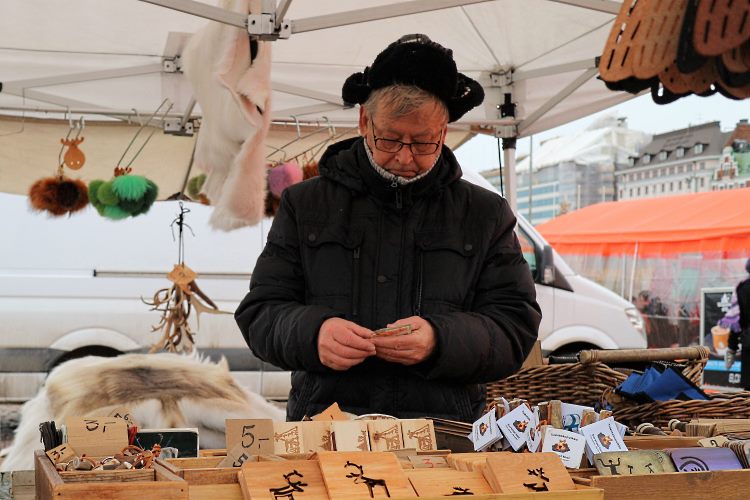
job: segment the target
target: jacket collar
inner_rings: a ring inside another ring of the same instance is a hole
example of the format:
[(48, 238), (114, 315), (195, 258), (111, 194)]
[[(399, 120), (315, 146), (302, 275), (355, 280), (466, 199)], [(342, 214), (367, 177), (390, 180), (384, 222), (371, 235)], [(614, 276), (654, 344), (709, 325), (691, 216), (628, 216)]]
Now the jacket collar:
[(425, 196), (429, 196), (440, 191), (460, 178), (462, 174), (461, 169), (450, 148), (444, 145), (439, 159), (430, 172), (423, 178), (413, 183), (401, 186), (395, 186), (375, 171), (367, 158), (363, 138), (359, 137), (338, 142), (328, 148), (319, 162), (320, 175), (360, 193), (369, 193), (384, 200), (391, 200), (395, 191), (400, 191), (405, 203), (411, 203), (413, 199)]

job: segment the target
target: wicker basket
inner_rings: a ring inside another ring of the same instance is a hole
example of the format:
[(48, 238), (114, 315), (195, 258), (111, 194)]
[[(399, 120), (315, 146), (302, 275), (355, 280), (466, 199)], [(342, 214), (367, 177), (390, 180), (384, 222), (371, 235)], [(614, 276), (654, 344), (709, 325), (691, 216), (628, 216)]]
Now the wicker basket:
[(689, 421), (694, 418), (750, 418), (750, 392), (736, 392), (715, 394), (708, 400), (696, 400), (684, 401), (674, 400), (641, 404), (632, 403), (624, 401), (616, 405), (614, 409), (614, 416), (616, 420), (627, 425), (634, 426), (644, 422), (649, 422), (658, 427), (666, 427), (671, 419), (677, 419), (681, 421)]
[(608, 365), (617, 363), (685, 360), (686, 367), (682, 373), (698, 385), (709, 354), (705, 347), (687, 347), (689, 348), (661, 349), (602, 350), (580, 351), (579, 363), (536, 366), (523, 369), (508, 378), (487, 384), (487, 398), (488, 404), (498, 397), (526, 399), (534, 403), (556, 399), (569, 403), (593, 406), (596, 402), (601, 401), (604, 393), (612, 390), (626, 379), (631, 370), (615, 370)]

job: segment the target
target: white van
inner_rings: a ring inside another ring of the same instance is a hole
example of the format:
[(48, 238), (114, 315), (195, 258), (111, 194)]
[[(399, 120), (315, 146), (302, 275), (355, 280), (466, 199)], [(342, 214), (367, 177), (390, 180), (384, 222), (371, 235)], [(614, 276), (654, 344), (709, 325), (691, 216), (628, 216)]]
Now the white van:
[[(0, 232), (3, 242), (0, 246), (0, 400), (25, 400), (34, 395), (49, 369), (65, 359), (91, 354), (109, 355), (147, 349), (162, 336), (151, 329), (161, 317), (141, 300), (150, 300), (157, 290), (171, 286), (165, 275), (178, 262), (178, 245), (169, 226), (181, 211), (178, 202), (159, 202), (144, 216), (115, 222), (102, 218), (90, 206), (82, 213), (58, 219), (30, 212), (26, 196), (0, 194)], [(641, 317), (633, 306), (610, 291), (574, 273), (524, 218), (519, 217), (518, 235), (535, 278), (543, 318), (539, 334), (545, 352), (575, 351), (584, 348), (640, 348), (646, 346)], [(211, 208), (189, 202), (185, 221), (196, 235), (185, 229), (185, 263), (198, 273), (197, 284), (223, 310), (232, 313), (248, 289), (251, 270), (264, 245), (270, 221), (228, 233), (213, 230), (207, 225)], [(243, 385), (270, 398), (286, 399), (290, 383), (289, 374), (256, 359), (248, 349), (231, 314), (201, 314), (199, 327), (193, 322), (198, 350), (213, 357), (226, 356), (236, 377)], [(466, 173), (467, 180), (493, 190), (481, 175)]]

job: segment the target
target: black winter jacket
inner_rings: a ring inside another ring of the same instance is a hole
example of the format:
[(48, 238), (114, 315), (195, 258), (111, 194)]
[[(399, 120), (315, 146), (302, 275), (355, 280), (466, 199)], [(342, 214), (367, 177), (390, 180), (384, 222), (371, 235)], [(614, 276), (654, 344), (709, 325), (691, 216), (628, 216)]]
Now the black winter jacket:
[[(402, 187), (384, 180), (369, 164), (361, 137), (331, 145), (319, 163), (320, 176), (285, 189), (264, 250), (254, 268), (249, 291), (234, 315), (252, 352), (263, 360), (293, 372), (286, 418), (293, 420), (318, 413), (335, 401), (349, 413), (384, 413), (403, 418), (430, 416), (473, 422), (484, 407), (484, 383), (504, 378), (518, 369), (536, 339), (541, 316), (530, 271), (522, 255), (514, 230), (515, 218), (504, 198), (460, 179), (461, 170), (451, 151), (445, 146), (438, 162), (426, 177)], [(414, 315), (422, 316), (433, 325), (438, 345), (429, 360), (409, 367), (372, 357), (346, 371), (335, 371), (322, 365), (317, 354), (317, 335), (322, 322), (331, 317), (341, 317), (371, 329)]]

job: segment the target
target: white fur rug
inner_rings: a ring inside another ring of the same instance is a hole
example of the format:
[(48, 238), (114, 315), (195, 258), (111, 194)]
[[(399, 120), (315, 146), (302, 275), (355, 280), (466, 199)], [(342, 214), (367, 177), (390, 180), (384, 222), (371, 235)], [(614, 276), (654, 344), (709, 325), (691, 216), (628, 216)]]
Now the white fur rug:
[(51, 371), (44, 385), (36, 396), (23, 405), (19, 424), (10, 447), (3, 451), (5, 458), (0, 465), (0, 471), (25, 470), (33, 469), (33, 450), (43, 448), (40, 440), (39, 423), (55, 420), (59, 427), (67, 416), (104, 416), (117, 407), (128, 408), (140, 428), (195, 427), (199, 429), (201, 448), (225, 448), (225, 418), (266, 418), (283, 421), (286, 413), (258, 395), (244, 390), (238, 386), (229, 371), (225, 361), (217, 363), (201, 360), (195, 355), (188, 356), (166, 353), (152, 354), (131, 354), (108, 358), (90, 356), (65, 362)]

